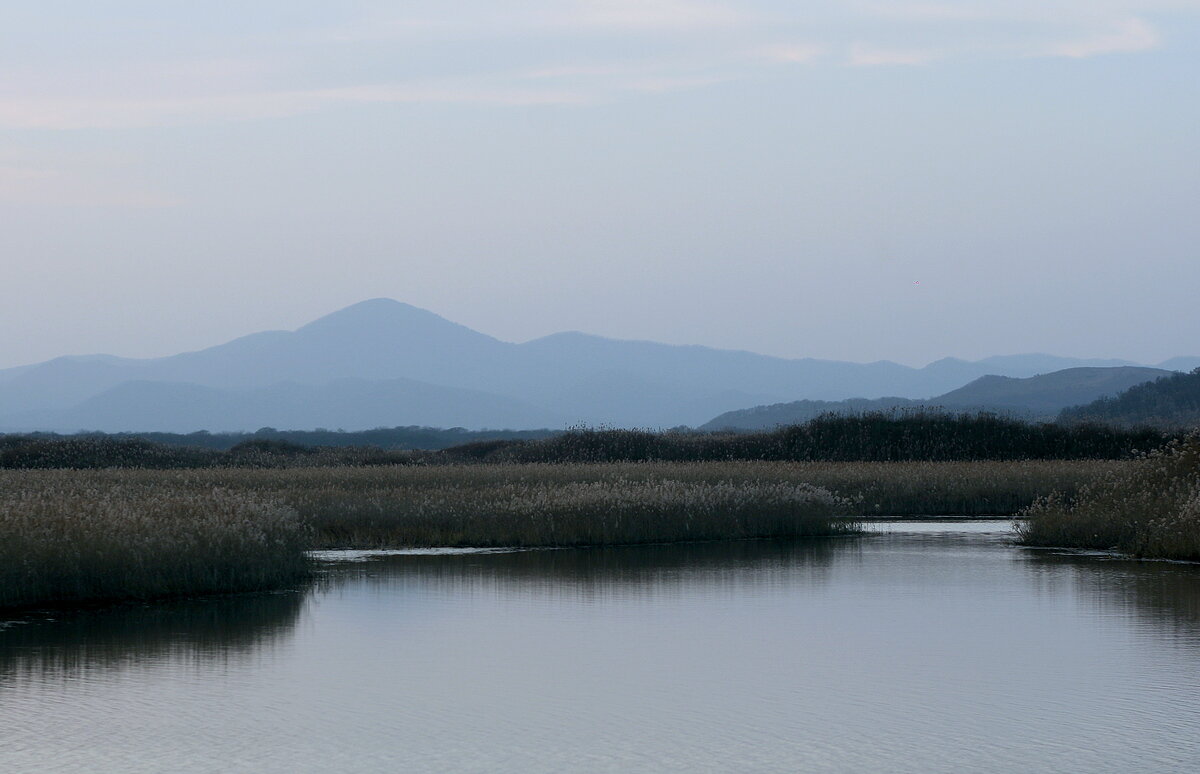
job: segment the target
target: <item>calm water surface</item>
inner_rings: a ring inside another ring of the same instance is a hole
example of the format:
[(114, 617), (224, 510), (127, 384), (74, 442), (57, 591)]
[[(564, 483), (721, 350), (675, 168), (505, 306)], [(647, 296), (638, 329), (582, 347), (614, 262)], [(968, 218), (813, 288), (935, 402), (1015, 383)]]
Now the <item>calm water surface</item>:
[(1196, 772), (1200, 763), (1200, 566), (1060, 555), (1010, 546), (1006, 522), (879, 525), (870, 537), (796, 543), (752, 542), (582, 550), (400, 555), (330, 563), (315, 587), (291, 592), (27, 619), (0, 629), (0, 772), (696, 772)]

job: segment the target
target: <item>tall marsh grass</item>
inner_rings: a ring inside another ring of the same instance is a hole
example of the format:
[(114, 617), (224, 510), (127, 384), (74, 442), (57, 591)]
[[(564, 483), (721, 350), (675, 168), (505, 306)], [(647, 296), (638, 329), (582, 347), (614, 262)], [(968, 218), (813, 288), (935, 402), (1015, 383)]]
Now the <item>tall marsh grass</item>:
[(223, 486), (252, 491), (289, 503), (313, 526), (322, 547), (364, 547), (376, 545), (569, 545), (769, 536), (835, 534), (849, 528), (854, 516), (1010, 515), (1051, 491), (1074, 491), (1094, 478), (1129, 464), (1115, 461), (1020, 461), (948, 463), (775, 463), (767, 462), (548, 464), (477, 465), (295, 470), (235, 470), (206, 472)]
[(486, 486), (456, 484), (407, 488), (399, 498), (393, 482), (371, 491), (358, 490), (351, 499), (343, 492), (330, 498), (328, 492), (293, 493), (290, 497), (327, 546), (402, 545), (490, 546), (578, 546), (753, 538), (786, 538), (835, 535), (856, 531), (852, 503), (806, 483), (777, 482), (652, 480), (618, 477), (606, 479), (556, 482), (536, 481), (505, 481)]
[(1029, 545), (1115, 550), (1141, 557), (1200, 560), (1200, 432), (1193, 432), (1095, 481), (1073, 496), (1057, 492), (1041, 499), (1023, 512), (1027, 519), (1019, 528), (1020, 540)]
[(103, 601), (269, 589), (292, 582), (306, 573), (303, 551), (310, 537), (293, 509), (243, 493), (210, 488), (146, 486), (146, 482), (121, 482), (109, 477), (55, 471), (6, 473), (0, 492), (0, 608), (48, 603)]
[(1013, 462), (647, 462), (572, 464), (481, 464), (356, 467), (55, 470), (0, 470), (0, 607), (50, 602), (150, 597), (268, 588), (289, 583), (304, 572), (303, 549), (441, 546), (581, 546), (750, 538), (780, 538), (846, 534), (855, 531), (860, 516), (1009, 514), (1052, 491), (1074, 492), (1096, 477), (1115, 474), (1132, 463), (1109, 461), (1021, 461)]

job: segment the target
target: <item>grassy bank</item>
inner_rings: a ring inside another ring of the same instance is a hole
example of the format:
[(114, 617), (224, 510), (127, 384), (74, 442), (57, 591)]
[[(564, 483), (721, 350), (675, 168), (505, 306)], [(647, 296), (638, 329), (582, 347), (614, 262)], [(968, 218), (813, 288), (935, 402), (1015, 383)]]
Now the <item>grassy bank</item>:
[(138, 598), (267, 588), (292, 582), (304, 569), (302, 551), (307, 548), (437, 546), (572, 546), (845, 534), (854, 530), (859, 516), (1008, 514), (1051, 491), (1075, 492), (1094, 477), (1115, 475), (1130, 463), (1107, 461), (1022, 461), (1014, 462), (790, 463), (770, 462), (537, 464), (161, 470), (0, 470), (0, 607), (54, 601)]
[(1112, 471), (1075, 494), (1056, 493), (1038, 501), (1022, 513), (1029, 518), (1020, 527), (1021, 541), (1028, 545), (1115, 550), (1140, 557), (1200, 560), (1200, 432), (1173, 442), (1137, 461)]
[(0, 484), (0, 608), (48, 603), (87, 602), (268, 589), (291, 583), (304, 575), (306, 564), (302, 553), (310, 534), (292, 509), (242, 493), (209, 488), (152, 486), (147, 482), (64, 473), (7, 474)]

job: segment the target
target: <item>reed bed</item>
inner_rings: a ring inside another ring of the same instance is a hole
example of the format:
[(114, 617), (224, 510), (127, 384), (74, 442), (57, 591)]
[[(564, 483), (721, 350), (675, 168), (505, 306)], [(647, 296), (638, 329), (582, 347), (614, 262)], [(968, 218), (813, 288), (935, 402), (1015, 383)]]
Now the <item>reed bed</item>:
[(1049, 494), (1022, 512), (1027, 518), (1018, 530), (1021, 541), (1028, 545), (1114, 550), (1140, 557), (1200, 560), (1200, 432), (1194, 432), (1185, 438), (1172, 442), (1137, 461), (1109, 473), (1085, 487), (1074, 496), (1060, 492)]
[[(739, 488), (746, 496), (755, 491), (770, 492), (773, 485), (808, 485), (853, 502), (853, 514), (875, 516), (951, 515), (1010, 515), (1052, 491), (1074, 492), (1092, 479), (1123, 469), (1129, 461), (1051, 461), (921, 462), (664, 462), (564, 464), (515, 464), (261, 470), (232, 469), (189, 472), (188, 478), (203, 485), (250, 491), (288, 503), (309, 520), (376, 513), (401, 520), (421, 506), (422, 513), (474, 510), (487, 513), (494, 498), (507, 497), (534, 516), (554, 491), (567, 503), (586, 485), (600, 485), (614, 498), (621, 490), (645, 495), (655, 487), (673, 483)], [(112, 475), (170, 479), (183, 474), (152, 471), (113, 471)]]
[(160, 470), (129, 469), (0, 471), (0, 607), (47, 602), (149, 597), (269, 588), (289, 583), (304, 572), (303, 549), (444, 546), (581, 546), (751, 538), (784, 538), (854, 533), (862, 516), (1010, 514), (1052, 491), (1076, 492), (1094, 478), (1115, 475), (1133, 463), (1108, 461), (805, 463), (769, 462), (534, 464)]
[(8, 473), (0, 487), (0, 608), (41, 604), (106, 601), (270, 589), (295, 581), (307, 571), (303, 550), (309, 542), (308, 530), (291, 508), (247, 494), (222, 489), (154, 486), (150, 482), (128, 481), (55, 471)]
[(368, 501), (359, 499), (354, 510), (347, 510), (345, 500), (321, 496), (297, 501), (326, 545), (573, 546), (755, 538), (788, 538), (841, 534), (857, 530), (850, 516), (852, 504), (810, 485), (775, 482), (753, 484), (723, 481), (709, 483), (618, 479), (550, 484), (542, 482), (510, 482), (484, 488), (446, 486), (418, 490), (398, 502), (386, 491)]
[[(705, 465), (628, 465), (574, 466), (542, 465), (273, 469), (40, 471), (21, 480), (51, 487), (55, 481), (89, 481), (98, 489), (127, 486), (158, 492), (193, 494), (219, 489), (292, 508), (311, 531), (309, 547), (450, 546), (560, 546), (840, 534), (853, 530), (852, 503), (792, 476), (758, 475), (747, 465), (711, 470)], [(12, 473), (0, 473), (0, 486), (12, 480)]]

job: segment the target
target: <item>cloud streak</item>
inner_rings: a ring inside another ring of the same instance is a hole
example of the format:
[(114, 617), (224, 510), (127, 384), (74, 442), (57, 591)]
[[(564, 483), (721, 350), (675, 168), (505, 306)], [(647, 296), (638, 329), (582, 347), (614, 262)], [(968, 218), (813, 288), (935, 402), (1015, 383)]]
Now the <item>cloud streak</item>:
[(860, 42), (852, 45), (849, 52), (849, 63), (854, 66), (865, 66), (920, 65), (927, 64), (940, 58), (942, 54), (936, 50), (922, 49), (911, 49), (883, 48)]
[(1132, 17), (1125, 19), (1116, 20), (1104, 28), (1075, 40), (1066, 41), (1053, 46), (1048, 53), (1052, 55), (1074, 58), (1085, 58), (1105, 54), (1142, 52), (1157, 48), (1161, 42), (1161, 37), (1156, 29), (1143, 19)]
[(76, 97), (11, 99), (0, 102), (0, 125), (22, 129), (128, 129), (162, 126), (179, 126), (198, 122), (255, 120), (293, 116), (338, 106), (378, 104), (455, 104), (512, 106), (584, 104), (592, 100), (587, 94), (564, 89), (528, 89), (480, 84), (459, 84), (415, 83), (351, 86), (325, 89), (227, 93), (178, 98), (106, 98)]
[(274, 118), (361, 105), (427, 104), (505, 107), (591, 105), (640, 94), (668, 92), (757, 77), (771, 69), (798, 66), (909, 67), (969, 58), (1088, 57), (1147, 52), (1163, 46), (1163, 37), (1149, 16), (1156, 13), (1200, 14), (1200, 0), (964, 0), (960, 2), (863, 2), (859, 0), (816, 0), (802, 7), (774, 0), (516, 0), (501, 7), (481, 0), (417, 0), (407, 4), (405, 16), (388, 16), (373, 5), (351, 2), (352, 16), (335, 23), (254, 36), (227, 33), (189, 39), (182, 29), (178, 48), (191, 52), (191, 58), (83, 57), (73, 61), (65, 43), (44, 40), (49, 65), (0, 72), (0, 128), (32, 130), (123, 129)]
[(681, 30), (723, 27), (744, 24), (753, 17), (731, 5), (685, 0), (588, 0), (579, 4), (574, 14), (568, 17), (568, 26), (598, 27), (631, 30)]

